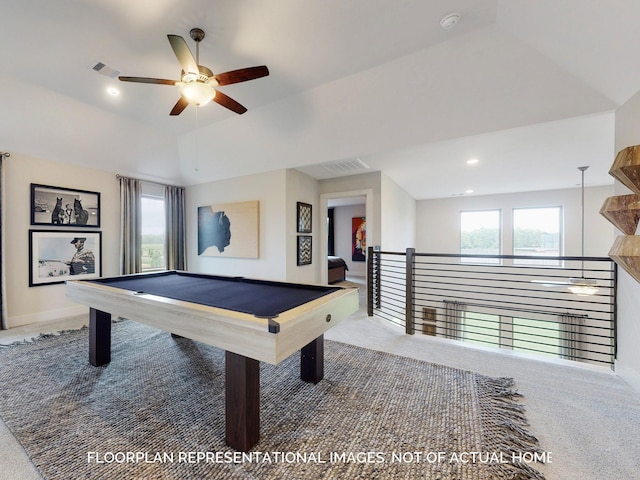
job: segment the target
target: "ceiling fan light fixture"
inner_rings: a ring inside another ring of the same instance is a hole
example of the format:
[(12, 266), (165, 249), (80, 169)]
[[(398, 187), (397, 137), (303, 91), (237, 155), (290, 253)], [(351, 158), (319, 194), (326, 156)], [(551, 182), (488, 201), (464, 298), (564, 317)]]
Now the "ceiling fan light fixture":
[(188, 73), (184, 73), (181, 79), (182, 83), (188, 83), (193, 82), (198, 80), (199, 76), (199, 74), (187, 72)]
[(215, 97), (216, 92), (212, 85), (198, 81), (183, 83), (180, 87), (180, 94), (186, 99), (188, 103), (200, 107), (206, 105)]
[[(173, 34), (166, 35), (171, 47), (182, 69), (180, 81), (165, 79), (144, 77), (118, 76), (119, 81), (151, 84), (177, 86), (180, 91), (181, 96), (168, 115), (178, 116), (189, 105), (200, 107), (213, 101), (237, 114), (244, 114), (248, 109), (221, 91), (214, 90), (218, 86), (224, 86), (256, 79), (269, 75), (269, 69), (264, 65), (244, 68), (220, 73), (214, 76), (213, 72), (207, 67), (199, 64), (199, 44), (205, 35), (203, 29), (195, 28), (190, 31), (191, 38), (196, 42), (196, 58), (191, 52), (183, 37)], [(105, 66), (99, 63), (94, 69), (101, 69)]]

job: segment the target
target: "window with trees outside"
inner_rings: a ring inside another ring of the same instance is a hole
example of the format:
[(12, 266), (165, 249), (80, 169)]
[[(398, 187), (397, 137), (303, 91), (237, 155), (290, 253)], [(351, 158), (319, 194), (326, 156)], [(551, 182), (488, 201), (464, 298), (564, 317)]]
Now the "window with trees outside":
[(164, 236), (165, 228), (164, 201), (163, 196), (146, 195), (143, 193), (141, 201), (141, 257), (142, 271), (165, 269), (165, 240)]
[[(499, 255), (501, 244), (501, 210), (485, 210), (481, 211), (460, 211), (460, 226), (461, 230), (460, 245), (460, 253), (468, 255)], [(465, 263), (499, 263), (499, 259), (495, 259), (478, 257), (464, 257), (460, 260)]]
[[(528, 208), (513, 208), (513, 255), (541, 256), (562, 256), (562, 207)], [(541, 260), (515, 259), (513, 264), (525, 264), (559, 266), (559, 260)]]

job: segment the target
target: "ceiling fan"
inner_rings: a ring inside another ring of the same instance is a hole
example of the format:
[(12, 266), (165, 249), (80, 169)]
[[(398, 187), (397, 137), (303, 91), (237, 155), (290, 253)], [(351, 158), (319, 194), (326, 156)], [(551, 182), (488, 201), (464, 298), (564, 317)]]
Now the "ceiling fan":
[(269, 70), (265, 65), (246, 68), (215, 74), (207, 67), (199, 64), (199, 43), (205, 38), (205, 32), (199, 28), (193, 28), (190, 32), (190, 36), (196, 43), (196, 57), (193, 56), (186, 42), (183, 37), (171, 34), (167, 35), (170, 44), (182, 68), (181, 80), (172, 80), (142, 77), (119, 76), (120, 81), (178, 86), (181, 96), (171, 111), (170, 115), (178, 115), (190, 104), (200, 107), (205, 105), (212, 100), (236, 113), (243, 114), (248, 110), (242, 105), (228, 96), (216, 89), (216, 87), (238, 83), (263, 77), (269, 75)]
[(568, 290), (580, 296), (587, 296), (592, 295), (598, 292), (598, 285), (596, 280), (583, 277), (571, 277), (568, 282), (558, 282), (550, 280), (531, 280), (531, 283), (536, 283), (548, 288), (567, 287)]
[(586, 166), (577, 167), (581, 174), (582, 181), (581, 184), (581, 265), (581, 277), (571, 277), (568, 282), (559, 282), (551, 280), (531, 280), (532, 283), (537, 283), (550, 288), (566, 286), (568, 290), (577, 295), (584, 296), (594, 295), (599, 291), (598, 287), (597, 280), (584, 277), (584, 270), (584, 205), (585, 201), (584, 196), (584, 172), (590, 167)]

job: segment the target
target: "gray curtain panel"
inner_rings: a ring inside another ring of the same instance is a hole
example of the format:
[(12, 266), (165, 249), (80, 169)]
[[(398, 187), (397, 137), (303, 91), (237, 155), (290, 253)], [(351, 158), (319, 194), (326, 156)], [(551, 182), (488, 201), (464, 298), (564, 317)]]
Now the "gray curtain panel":
[(126, 274), (137, 273), (141, 271), (141, 180), (119, 176), (120, 186), (120, 200), (121, 214), (120, 218), (121, 236), (121, 263), (120, 274)]
[(445, 338), (456, 339), (462, 339), (464, 314), (466, 310), (466, 305), (461, 302), (444, 300), (445, 307), (444, 318), (444, 322)]
[(568, 313), (560, 316), (561, 326), (561, 352), (562, 358), (573, 360), (577, 360), (581, 358), (581, 354), (585, 325), (585, 316), (581, 315), (575, 315)]
[(170, 186), (165, 186), (164, 190), (165, 210), (165, 250), (166, 268), (170, 270), (186, 270), (186, 243), (185, 239), (186, 233), (186, 218), (185, 191), (184, 187)]

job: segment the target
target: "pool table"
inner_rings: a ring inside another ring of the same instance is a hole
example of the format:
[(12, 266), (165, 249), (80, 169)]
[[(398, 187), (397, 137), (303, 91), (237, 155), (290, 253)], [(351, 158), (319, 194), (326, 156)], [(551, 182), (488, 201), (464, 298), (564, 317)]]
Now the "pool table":
[(236, 450), (249, 451), (259, 440), (259, 362), (278, 364), (296, 351), (301, 350), (301, 380), (317, 384), (324, 376), (323, 333), (358, 309), (358, 289), (331, 286), (302, 284), (200, 274), (178, 271), (157, 272), (87, 280), (74, 280), (66, 282), (66, 295), (71, 300), (90, 307), (89, 337), (89, 362), (95, 366), (105, 365), (111, 361), (111, 316), (115, 315), (142, 323), (169, 332), (175, 336), (190, 338), (225, 350), (226, 444)]

